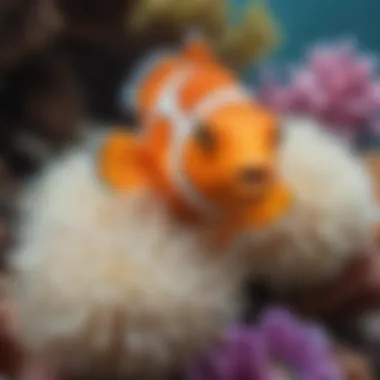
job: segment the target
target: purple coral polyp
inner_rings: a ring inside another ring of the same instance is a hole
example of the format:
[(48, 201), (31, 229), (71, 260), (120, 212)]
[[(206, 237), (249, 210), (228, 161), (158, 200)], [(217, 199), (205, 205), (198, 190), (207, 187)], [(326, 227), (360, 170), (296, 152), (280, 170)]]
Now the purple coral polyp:
[(353, 42), (345, 42), (329, 45), (318, 45), (312, 48), (307, 55), (304, 63), (288, 72), (288, 79), (282, 84), (273, 73), (262, 78), (262, 84), (258, 94), (263, 102), (281, 111), (304, 115), (316, 118), (320, 121), (330, 124), (333, 130), (339, 134), (351, 139), (355, 139), (359, 133), (371, 131), (378, 132), (380, 105), (380, 81), (377, 75), (375, 59), (367, 55), (361, 54)]
[(185, 380), (319, 380), (337, 380), (341, 378), (335, 363), (331, 347), (328, 339), (323, 330), (314, 325), (308, 325), (299, 321), (287, 311), (282, 309), (272, 309), (264, 313), (258, 324), (254, 327), (242, 325), (235, 326), (227, 332), (221, 345), (198, 363), (190, 367)]

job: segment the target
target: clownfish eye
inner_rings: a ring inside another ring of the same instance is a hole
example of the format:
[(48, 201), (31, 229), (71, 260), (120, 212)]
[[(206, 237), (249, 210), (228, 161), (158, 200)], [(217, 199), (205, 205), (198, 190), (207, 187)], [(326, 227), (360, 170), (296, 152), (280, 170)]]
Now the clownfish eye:
[(196, 127), (195, 134), (195, 138), (198, 145), (206, 152), (211, 152), (215, 149), (216, 145), (216, 140), (214, 135), (210, 128), (206, 125), (201, 124)]

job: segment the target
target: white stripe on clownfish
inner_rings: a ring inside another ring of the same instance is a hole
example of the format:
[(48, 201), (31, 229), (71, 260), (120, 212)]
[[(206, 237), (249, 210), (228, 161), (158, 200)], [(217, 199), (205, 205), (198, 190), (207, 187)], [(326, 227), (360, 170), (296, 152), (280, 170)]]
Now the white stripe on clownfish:
[[(182, 145), (191, 130), (193, 125), (192, 121), (181, 112), (176, 101), (179, 90), (186, 81), (190, 73), (189, 68), (179, 72), (173, 72), (171, 78), (159, 92), (158, 100), (154, 108), (149, 115), (144, 115), (144, 125), (140, 126), (140, 138), (144, 139), (144, 132), (153, 124), (157, 116), (164, 116), (169, 119), (173, 128), (173, 138), (170, 159), (168, 163), (172, 176), (173, 185), (184, 198), (187, 203), (204, 213), (211, 214), (215, 214), (217, 211), (192, 185), (188, 179), (181, 165)], [(125, 84), (121, 90), (121, 103), (122, 109), (128, 109), (135, 112), (138, 110), (137, 99), (137, 93), (145, 77), (156, 68), (156, 64), (160, 62), (165, 58), (171, 56), (174, 52), (161, 50), (157, 52), (149, 55), (143, 59), (133, 68), (131, 76), (124, 82)]]
[[(182, 166), (183, 162), (182, 159), (183, 149), (186, 139), (196, 126), (196, 123), (203, 119), (200, 117), (195, 117), (190, 122), (191, 128), (186, 131), (186, 133), (174, 133), (174, 136), (172, 144), (171, 161), (173, 182), (175, 183), (177, 189), (185, 198), (189, 202), (199, 211), (207, 215), (217, 217), (218, 215), (218, 211), (215, 206), (205, 199), (193, 186), (186, 175), (186, 173)], [(210, 97), (210, 101), (204, 104), (205, 107), (199, 107), (197, 114), (205, 116), (206, 109), (210, 110), (228, 103), (241, 100), (240, 93), (232, 91), (221, 91), (218, 98), (216, 98), (214, 103)]]
[(195, 119), (200, 120), (204, 119), (211, 113), (215, 110), (227, 104), (238, 102), (250, 102), (249, 96), (247, 91), (242, 87), (235, 84), (219, 88), (208, 94), (205, 98), (200, 101), (192, 111), (194, 115)]
[(174, 187), (189, 205), (203, 214), (212, 216), (217, 215), (218, 210), (196, 190), (189, 180), (183, 168), (182, 161), (183, 146), (186, 139), (190, 134), (194, 127), (194, 120), (182, 111), (177, 101), (180, 89), (191, 77), (191, 69), (187, 68), (173, 73), (169, 80), (161, 91), (154, 108), (151, 112), (143, 128), (141, 137), (144, 138), (144, 131), (154, 125), (156, 117), (164, 117), (168, 119), (172, 127), (172, 139), (170, 148), (168, 165), (171, 176), (172, 184)]
[(177, 101), (179, 97), (182, 86), (192, 79), (192, 69), (190, 67), (180, 70), (174, 71), (165, 86), (161, 90), (154, 108), (144, 129), (148, 129), (150, 124), (154, 122), (156, 116), (161, 117), (165, 117), (170, 121), (172, 128), (172, 135), (171, 148), (168, 165), (169, 165), (173, 185), (187, 203), (203, 214), (213, 217), (218, 216), (218, 210), (211, 202), (206, 199), (196, 190), (184, 171), (182, 157), (184, 144), (189, 135), (193, 132), (198, 122), (207, 117), (207, 115), (220, 107), (236, 102), (249, 101), (249, 97), (242, 87), (235, 85), (231, 85), (219, 88), (210, 93), (198, 102), (198, 104), (189, 112), (185, 113), (181, 108)]

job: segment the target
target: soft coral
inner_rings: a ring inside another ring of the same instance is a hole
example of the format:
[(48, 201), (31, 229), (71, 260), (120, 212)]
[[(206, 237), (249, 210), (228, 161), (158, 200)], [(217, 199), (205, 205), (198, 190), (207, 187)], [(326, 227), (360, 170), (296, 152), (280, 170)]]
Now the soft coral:
[(316, 45), (308, 51), (304, 63), (288, 71), (288, 81), (281, 83), (275, 75), (263, 75), (258, 94), (259, 98), (267, 104), (276, 108), (280, 111), (310, 116), (330, 125), (334, 131), (350, 139), (355, 139), (362, 133), (372, 132), (378, 123), (377, 116), (380, 110), (380, 80), (376, 75), (376, 60), (370, 56), (360, 53), (355, 43), (351, 41), (344, 41), (336, 44)]

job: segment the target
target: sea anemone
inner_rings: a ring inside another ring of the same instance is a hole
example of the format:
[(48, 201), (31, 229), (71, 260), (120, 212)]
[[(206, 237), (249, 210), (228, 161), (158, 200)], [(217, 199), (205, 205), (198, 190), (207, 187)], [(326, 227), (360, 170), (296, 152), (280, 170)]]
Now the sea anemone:
[(274, 107), (281, 111), (315, 117), (320, 121), (328, 124), (331, 129), (349, 140), (354, 140), (362, 133), (366, 133), (376, 129), (379, 123), (377, 118), (380, 108), (380, 80), (376, 74), (376, 62), (372, 57), (361, 53), (353, 42), (346, 41), (338, 44), (316, 45), (310, 49), (303, 64), (301, 64), (285, 73), (288, 78), (285, 82), (281, 83), (273, 73), (266, 73), (262, 76), (258, 94), (259, 98), (265, 103)]
[(233, 327), (227, 332), (221, 345), (199, 362), (190, 366), (186, 375), (186, 380), (217, 380), (222, 379), (259, 380), (299, 379), (306, 380), (336, 380), (342, 378), (334, 361), (333, 351), (327, 335), (320, 327), (303, 323), (293, 316), (289, 311), (279, 308), (266, 310), (256, 326), (250, 326), (240, 325)]
[(326, 130), (325, 125), (309, 119), (287, 117), (283, 119), (284, 137), (279, 153), (279, 168), (281, 175), (294, 192), (294, 203), (288, 214), (283, 218), (272, 225), (259, 230), (253, 229), (246, 231), (240, 240), (244, 254), (246, 266), (254, 278), (260, 278), (267, 283), (282, 291), (289, 288), (315, 286), (335, 278), (341, 273), (348, 262), (355, 257), (372, 242), (374, 225), (376, 221), (376, 201), (370, 177), (366, 167), (359, 156), (349, 148), (348, 144)]
[(10, 283), (10, 297), (16, 306), (19, 338), (28, 351), (54, 365), (58, 370), (77, 374), (90, 373), (141, 377), (166, 373), (206, 349), (235, 317), (239, 286), (227, 258), (208, 251), (197, 234), (175, 222), (154, 198), (140, 194), (128, 196), (117, 196), (102, 185), (94, 173), (93, 154), (78, 149), (52, 165), (25, 193), (24, 211), (21, 216), (23, 223), (12, 258), (13, 277)]

